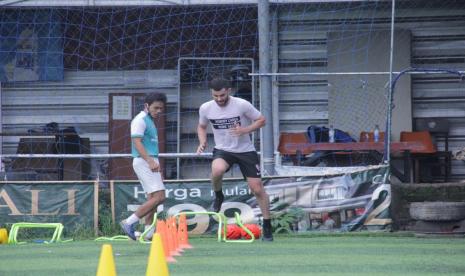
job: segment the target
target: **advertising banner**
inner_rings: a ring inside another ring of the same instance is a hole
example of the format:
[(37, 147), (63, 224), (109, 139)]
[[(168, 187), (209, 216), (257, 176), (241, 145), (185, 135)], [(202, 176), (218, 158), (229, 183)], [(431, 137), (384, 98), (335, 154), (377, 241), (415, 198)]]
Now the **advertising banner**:
[(98, 224), (98, 184), (93, 182), (32, 182), (0, 182), (0, 225), (12, 224), (18, 222), (62, 223), (65, 227), (65, 231), (76, 229), (77, 227), (84, 228), (94, 228), (96, 231)]
[[(386, 229), (391, 223), (389, 212), (391, 197), (390, 185), (382, 182), (388, 173), (388, 167), (379, 168), (338, 175), (319, 177), (314, 176), (304, 177), (264, 178), (264, 185), (270, 197), (272, 222), (275, 231), (282, 232), (333, 231), (375, 230)], [(209, 179), (201, 181), (166, 181), (166, 198), (163, 207), (169, 216), (182, 211), (190, 211), (203, 212), (208, 211), (214, 197)], [(223, 191), (225, 195), (225, 201), (222, 206), (222, 210), (228, 219), (228, 223), (234, 223), (234, 212), (238, 212), (241, 216), (243, 223), (260, 223), (262, 216), (256, 199), (249, 189), (245, 180), (239, 179), (223, 181)], [(117, 221), (122, 220), (137, 209), (146, 199), (141, 185), (136, 181), (112, 182), (112, 210), (113, 218)], [(214, 230), (216, 223), (215, 218), (204, 215), (188, 217), (189, 230), (193, 233), (199, 234)]]

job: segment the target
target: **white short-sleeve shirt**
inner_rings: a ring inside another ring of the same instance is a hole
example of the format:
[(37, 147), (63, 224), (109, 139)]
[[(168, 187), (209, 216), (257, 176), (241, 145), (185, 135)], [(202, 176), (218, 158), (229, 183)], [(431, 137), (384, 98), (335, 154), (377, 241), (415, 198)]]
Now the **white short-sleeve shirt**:
[(229, 129), (234, 127), (237, 124), (243, 127), (249, 126), (251, 123), (259, 118), (261, 114), (251, 103), (243, 99), (230, 96), (229, 100), (226, 106), (223, 107), (218, 105), (214, 100), (202, 104), (199, 110), (199, 123), (202, 125), (206, 125), (210, 122), (212, 126), (214, 136), (215, 146), (216, 149), (237, 153), (255, 151), (255, 148), (252, 142), (249, 134), (236, 137), (231, 135)]

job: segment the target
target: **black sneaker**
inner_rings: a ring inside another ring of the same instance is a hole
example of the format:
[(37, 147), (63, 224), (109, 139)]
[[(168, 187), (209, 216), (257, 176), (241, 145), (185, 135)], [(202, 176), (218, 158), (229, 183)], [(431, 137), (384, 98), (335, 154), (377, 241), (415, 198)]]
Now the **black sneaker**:
[(220, 212), (221, 208), (224, 198), (224, 196), (220, 197), (215, 197), (213, 204), (212, 202), (211, 208), (210, 208), (212, 212), (216, 212), (216, 213)]
[(268, 227), (263, 227), (263, 230), (262, 241), (267, 242), (271, 242), (275, 239), (273, 239), (272, 229)]

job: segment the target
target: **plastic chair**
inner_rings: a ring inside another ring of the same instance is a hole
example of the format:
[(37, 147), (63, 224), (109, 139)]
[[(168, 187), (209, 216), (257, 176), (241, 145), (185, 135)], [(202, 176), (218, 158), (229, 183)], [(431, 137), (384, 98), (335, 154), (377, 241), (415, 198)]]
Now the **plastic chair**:
[(412, 153), (429, 154), (433, 154), (437, 152), (436, 148), (433, 142), (431, 134), (427, 131), (420, 131), (410, 132), (402, 131), (400, 134), (400, 141), (403, 142), (420, 142), (424, 145), (425, 149), (426, 150), (418, 151), (412, 151)]
[(281, 132), (279, 140), (278, 150), (282, 155), (286, 155), (290, 156), (292, 160), (295, 165), (300, 165), (304, 156), (310, 153), (306, 148), (306, 145), (309, 145), (310, 143), (306, 133), (304, 132), (295, 133)]
[(438, 151), (434, 143), (431, 135), (429, 131), (417, 131), (413, 132), (401, 132), (400, 137), (400, 141), (403, 142), (414, 141), (418, 142), (419, 141), (423, 143), (425, 147), (425, 150), (419, 151), (412, 151), (411, 154), (412, 159), (414, 162), (414, 181), (418, 182), (421, 181), (420, 170), (420, 166), (425, 168), (425, 171), (430, 171), (434, 167), (439, 167), (441, 170), (444, 169), (444, 182), (447, 182), (450, 170), (451, 164), (451, 153), (448, 151)]
[[(445, 118), (419, 118), (415, 120), (415, 129), (418, 131), (429, 131), (433, 138), (433, 142), (436, 146), (437, 151), (436, 153), (437, 157), (436, 160), (430, 160), (428, 165), (433, 168), (440, 168), (440, 176), (442, 172), (442, 168), (444, 168), (444, 182), (447, 182), (451, 172), (452, 153), (449, 149), (449, 133), (450, 127), (449, 120)], [(438, 144), (443, 143), (443, 150), (439, 150)]]

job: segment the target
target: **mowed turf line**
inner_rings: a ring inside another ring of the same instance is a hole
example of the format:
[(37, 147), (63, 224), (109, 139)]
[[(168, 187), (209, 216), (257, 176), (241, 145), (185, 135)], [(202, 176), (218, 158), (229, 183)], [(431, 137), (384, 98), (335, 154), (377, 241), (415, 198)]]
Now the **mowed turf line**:
[[(274, 243), (266, 243), (259, 241), (249, 244), (218, 243), (213, 237), (203, 238), (192, 238), (191, 243), (195, 248), (184, 252), (182, 256), (176, 258), (178, 262), (169, 264), (170, 275), (465, 275), (465, 239), (431, 239), (408, 237), (334, 235), (336, 236), (277, 236)], [(32, 244), (12, 246), (0, 245), (0, 275), (95, 275), (102, 242), (86, 241), (47, 245), (41, 244)], [(112, 242), (118, 275), (145, 275), (149, 246), (133, 242)]]

